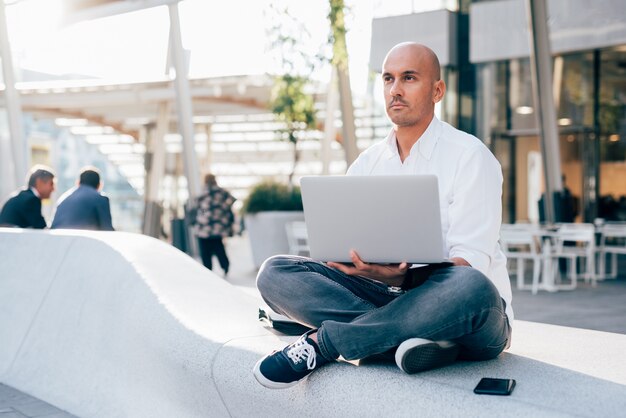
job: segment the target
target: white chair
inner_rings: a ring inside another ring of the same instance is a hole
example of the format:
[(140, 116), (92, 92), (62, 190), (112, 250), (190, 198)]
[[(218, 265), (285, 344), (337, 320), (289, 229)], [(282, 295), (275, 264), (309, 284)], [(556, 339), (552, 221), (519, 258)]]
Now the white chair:
[[(542, 257), (538, 247), (536, 235), (537, 226), (532, 224), (503, 224), (500, 231), (500, 241), (502, 248), (509, 261), (515, 260), (516, 264), (516, 269), (515, 273), (517, 281), (517, 289), (532, 289), (536, 294), (536, 287), (535, 283), (539, 283), (539, 277), (541, 270), (541, 261)], [(525, 285), (525, 266), (527, 259), (533, 262), (533, 270), (532, 285)]]
[[(588, 223), (564, 223), (559, 225), (555, 238), (555, 245), (551, 254), (551, 259), (565, 259), (569, 260), (568, 267), (568, 275), (571, 281), (569, 286), (564, 288), (575, 289), (578, 278), (582, 278), (586, 281), (591, 281), (592, 286), (596, 286), (597, 275), (596, 270), (596, 244), (595, 225)], [(583, 269), (583, 273), (578, 273), (578, 265), (579, 260), (584, 260)], [(553, 263), (553, 273), (556, 277), (558, 270), (558, 263)]]
[(289, 254), (305, 256), (309, 256), (310, 252), (308, 244), (308, 238), (306, 224), (304, 221), (294, 221), (286, 223), (286, 227), (287, 238), (289, 249)]
[[(618, 254), (626, 255), (626, 222), (610, 222), (605, 224), (601, 228), (601, 237), (599, 249), (599, 276), (601, 279), (608, 278), (615, 279), (618, 273), (617, 268), (617, 258)], [(611, 262), (609, 273), (606, 273), (606, 258), (607, 254), (610, 254)]]

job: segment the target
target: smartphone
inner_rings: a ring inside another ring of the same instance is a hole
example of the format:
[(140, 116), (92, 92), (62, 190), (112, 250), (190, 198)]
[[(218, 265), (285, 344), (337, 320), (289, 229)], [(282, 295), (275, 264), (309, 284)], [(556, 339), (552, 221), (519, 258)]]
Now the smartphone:
[(510, 395), (516, 385), (516, 381), (513, 379), (485, 378), (482, 378), (474, 390), (474, 393), (478, 394), (499, 395)]

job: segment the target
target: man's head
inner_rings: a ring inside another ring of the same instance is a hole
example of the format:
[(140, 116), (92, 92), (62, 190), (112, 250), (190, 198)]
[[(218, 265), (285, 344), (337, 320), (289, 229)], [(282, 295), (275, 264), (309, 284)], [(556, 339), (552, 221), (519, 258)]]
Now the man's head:
[(215, 175), (211, 173), (207, 173), (209, 174), (206, 174), (204, 179), (205, 181), (205, 185), (208, 186), (213, 186), (217, 185), (217, 183)]
[(421, 123), (428, 124), (433, 117), (435, 104), (441, 100), (445, 92), (445, 84), (440, 77), (440, 65), (437, 57), (431, 49), (423, 45), (411, 42), (406, 42), (394, 46), (387, 55), (383, 64), (383, 80), (387, 114), (393, 123), (398, 127), (413, 126)]
[(82, 169), (79, 178), (79, 185), (84, 185), (89, 186), (98, 190), (101, 184), (100, 177), (98, 170), (94, 167), (90, 167), (86, 167)]
[(41, 199), (48, 199), (54, 190), (54, 175), (52, 171), (49, 167), (42, 165), (35, 165), (30, 171), (28, 183), (28, 187), (36, 189)]

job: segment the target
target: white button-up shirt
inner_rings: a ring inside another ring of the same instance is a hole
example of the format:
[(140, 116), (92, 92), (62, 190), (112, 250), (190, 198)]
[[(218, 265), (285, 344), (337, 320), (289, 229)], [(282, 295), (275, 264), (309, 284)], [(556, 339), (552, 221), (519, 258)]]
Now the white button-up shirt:
[(492, 153), (478, 138), (458, 130), (434, 117), (427, 129), (411, 149), (408, 157), (402, 162), (398, 151), (394, 129), (384, 140), (373, 145), (363, 152), (348, 169), (347, 175), (414, 175), (429, 174), (438, 176), (439, 195), (444, 246), (447, 258), (460, 257), (487, 276), (493, 283), (506, 303), (506, 313), (511, 325), (513, 320), (513, 311), (511, 305), (512, 293), (504, 255), (498, 242), (502, 216), (501, 200), (503, 179), (501, 166)]

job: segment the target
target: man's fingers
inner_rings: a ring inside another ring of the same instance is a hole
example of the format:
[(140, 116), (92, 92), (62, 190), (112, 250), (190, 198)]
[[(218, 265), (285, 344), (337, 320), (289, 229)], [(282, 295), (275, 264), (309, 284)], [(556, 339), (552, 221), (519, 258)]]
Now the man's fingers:
[(340, 263), (332, 262), (327, 262), (326, 264), (330, 267), (337, 269), (342, 270), (343, 266), (344, 267), (346, 266)]
[(351, 259), (356, 268), (362, 270), (367, 270), (369, 266), (369, 264), (360, 259), (360, 257), (356, 251), (354, 250), (350, 250)]
[(325, 263), (329, 266), (329, 267), (334, 268), (344, 273), (349, 275), (353, 275), (354, 273), (354, 268), (346, 265), (342, 263), (330, 262)]
[(354, 250), (349, 253), (354, 266), (336, 262), (328, 262), (326, 263), (329, 267), (334, 268), (346, 274), (356, 276), (362, 276), (388, 283), (390, 279), (394, 279), (405, 274), (409, 266), (407, 262), (403, 262), (398, 264), (385, 264), (387, 265), (372, 263), (372, 264), (364, 262)]

